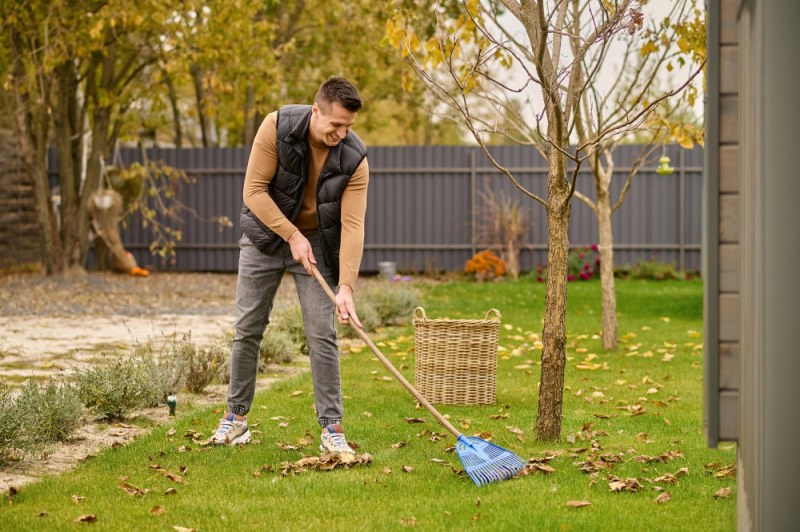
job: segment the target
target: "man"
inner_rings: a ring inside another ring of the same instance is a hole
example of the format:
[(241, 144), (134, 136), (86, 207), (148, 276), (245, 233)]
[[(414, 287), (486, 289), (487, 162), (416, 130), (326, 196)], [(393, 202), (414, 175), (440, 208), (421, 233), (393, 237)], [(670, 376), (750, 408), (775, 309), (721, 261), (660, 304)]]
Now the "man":
[[(353, 290), (362, 257), (368, 180), (367, 147), (351, 129), (362, 104), (357, 88), (344, 78), (330, 78), (322, 84), (312, 105), (287, 105), (266, 117), (255, 138), (245, 177), (241, 223), (242, 230), (236, 298), (237, 318), (232, 351), (231, 376), (227, 400), (228, 408), (210, 442), (223, 445), (245, 444), (251, 440), (246, 417), (253, 399), (259, 359), (259, 345), (268, 322), (275, 294), (285, 272), (293, 274), (301, 306), (311, 364), (317, 418), (322, 430), (320, 451), (335, 453), (344, 461), (354, 460), (355, 454), (346, 441), (342, 424), (343, 409), (334, 313), (341, 322), (361, 327), (353, 300)], [(330, 284), (338, 287), (335, 306), (310, 272), (314, 264)]]

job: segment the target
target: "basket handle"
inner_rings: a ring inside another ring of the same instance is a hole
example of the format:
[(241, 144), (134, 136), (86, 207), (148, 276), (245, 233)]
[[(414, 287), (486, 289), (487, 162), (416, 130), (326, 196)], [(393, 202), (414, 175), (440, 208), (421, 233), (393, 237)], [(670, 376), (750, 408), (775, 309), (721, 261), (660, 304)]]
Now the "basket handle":
[[(417, 307), (416, 307), (413, 314), (414, 318), (425, 320), (427, 320), (427, 317), (424, 308), (420, 306), (419, 306)], [(421, 312), (421, 317), (420, 315)]]
[(494, 312), (494, 317), (490, 319), (494, 320), (501, 321), (500, 320), (502, 316), (500, 312), (496, 309), (492, 308), (492, 309), (488, 310), (485, 315), (485, 320), (489, 320), (490, 318), (490, 314)]

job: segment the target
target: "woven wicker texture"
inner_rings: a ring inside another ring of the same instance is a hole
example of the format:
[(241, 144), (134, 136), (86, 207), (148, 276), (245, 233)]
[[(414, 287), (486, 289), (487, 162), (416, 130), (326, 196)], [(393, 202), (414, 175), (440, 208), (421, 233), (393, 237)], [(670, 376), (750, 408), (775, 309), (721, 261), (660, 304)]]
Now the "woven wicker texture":
[(462, 405), (495, 404), (498, 338), (501, 314), (495, 309), (489, 310), (483, 319), (428, 319), (422, 306), (414, 310), (415, 348), (416, 365), (415, 374), (415, 386), (430, 403)]

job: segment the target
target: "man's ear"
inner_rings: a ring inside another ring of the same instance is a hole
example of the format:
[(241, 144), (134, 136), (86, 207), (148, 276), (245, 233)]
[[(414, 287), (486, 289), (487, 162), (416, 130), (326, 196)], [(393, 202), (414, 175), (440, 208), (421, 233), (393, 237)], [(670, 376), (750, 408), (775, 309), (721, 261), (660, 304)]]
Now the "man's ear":
[(318, 113), (320, 110), (320, 108), (317, 102), (314, 102), (312, 106), (312, 113)]

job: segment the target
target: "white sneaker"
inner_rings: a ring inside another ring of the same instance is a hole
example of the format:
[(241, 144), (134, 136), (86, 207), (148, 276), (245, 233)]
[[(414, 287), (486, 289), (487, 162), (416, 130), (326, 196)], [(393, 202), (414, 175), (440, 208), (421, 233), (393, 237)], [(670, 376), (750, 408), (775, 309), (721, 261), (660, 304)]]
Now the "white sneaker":
[(251, 442), (251, 434), (248, 427), (246, 419), (242, 421), (235, 420), (235, 415), (231, 414), (225, 418), (220, 419), (219, 424), (213, 436), (208, 440), (210, 444), (221, 445), (242, 445)]
[(322, 430), (321, 438), (320, 451), (331, 453), (338, 457), (344, 463), (349, 463), (354, 461), (356, 457), (355, 451), (350, 447), (345, 438), (343, 427), (338, 424), (333, 425), (329, 425)]

